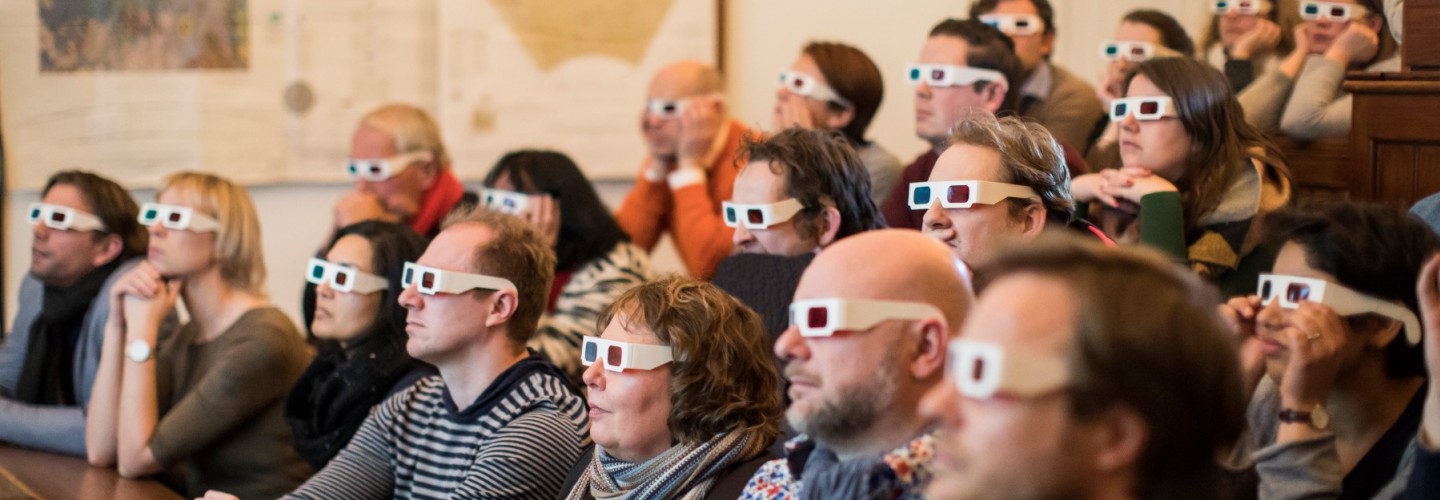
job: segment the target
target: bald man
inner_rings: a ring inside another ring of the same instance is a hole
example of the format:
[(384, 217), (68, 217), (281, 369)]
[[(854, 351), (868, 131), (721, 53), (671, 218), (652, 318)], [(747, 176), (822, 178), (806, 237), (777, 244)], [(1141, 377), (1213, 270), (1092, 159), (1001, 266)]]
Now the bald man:
[(743, 124), (729, 118), (722, 95), (721, 75), (713, 68), (700, 62), (684, 61), (664, 67), (652, 80), (641, 116), (641, 129), (648, 151), (635, 186), (625, 199), (616, 215), (618, 222), (635, 243), (648, 251), (652, 250), (662, 234), (669, 230), (689, 274), (707, 280), (731, 250), (732, 230), (725, 225), (720, 213), (722, 201), (729, 200), (738, 168), (736, 158), (743, 136), (749, 133)]
[(943, 245), (910, 230), (883, 230), (861, 233), (839, 241), (820, 253), (802, 276), (791, 307), (792, 323), (776, 342), (775, 352), (784, 362), (791, 403), (785, 415), (790, 425), (802, 434), (786, 444), (787, 457), (766, 463), (749, 482), (742, 499), (808, 498), (908, 498), (918, 496), (930, 476), (928, 459), (933, 438), (916, 409), (925, 392), (943, 381), (947, 343), (967, 312), (971, 296), (957, 269), (957, 262)]

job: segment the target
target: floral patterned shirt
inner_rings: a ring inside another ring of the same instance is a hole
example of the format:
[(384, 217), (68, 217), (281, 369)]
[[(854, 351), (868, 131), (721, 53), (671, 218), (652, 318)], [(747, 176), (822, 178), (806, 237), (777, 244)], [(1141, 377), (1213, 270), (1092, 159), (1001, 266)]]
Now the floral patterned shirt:
[[(869, 468), (864, 479), (864, 498), (887, 499), (920, 499), (923, 488), (932, 475), (929, 464), (933, 454), (933, 434), (927, 433), (883, 455), (875, 465)], [(787, 457), (766, 462), (748, 482), (741, 496), (741, 500), (782, 500), (799, 499), (805, 475), (804, 467), (810, 454), (816, 452), (817, 444), (803, 433), (785, 444)]]

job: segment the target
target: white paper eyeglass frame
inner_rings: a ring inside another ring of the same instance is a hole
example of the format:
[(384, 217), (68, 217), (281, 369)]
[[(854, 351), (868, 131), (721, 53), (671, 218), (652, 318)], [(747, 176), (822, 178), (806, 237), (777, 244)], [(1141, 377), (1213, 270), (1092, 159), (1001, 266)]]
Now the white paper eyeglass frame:
[[(200, 213), (190, 207), (157, 203), (143, 203), (137, 220), (140, 224), (149, 227), (159, 225), (172, 230), (187, 230), (193, 232), (218, 232), (220, 228), (219, 222), (210, 216)], [(146, 214), (152, 211), (156, 213), (155, 219), (147, 218)], [(172, 222), (170, 216), (177, 214), (181, 217), (177, 220)]]
[(854, 108), (853, 103), (838, 94), (832, 87), (820, 82), (818, 77), (795, 70), (782, 70), (779, 74), (780, 84), (782, 88), (792, 93), (823, 102), (832, 102), (846, 108)]
[(1070, 377), (1067, 361), (1062, 358), (1048, 358), (1013, 349), (1008, 350), (996, 343), (965, 339), (956, 339), (949, 342), (946, 366), (947, 374), (961, 395), (973, 399), (987, 400), (1001, 394), (1022, 397), (1035, 397), (1060, 389), (1067, 385)]
[[(727, 226), (734, 228), (743, 227), (748, 230), (764, 230), (770, 227), (790, 220), (805, 207), (795, 198), (789, 198), (775, 203), (765, 204), (747, 204), (728, 201), (722, 203), (722, 218)], [(761, 210), (762, 218), (761, 223), (751, 223), (745, 215), (750, 210)], [(733, 212), (735, 216), (733, 221), (730, 216)]]
[[(1404, 307), (1395, 303), (1361, 293), (1339, 284), (1320, 279), (1267, 273), (1259, 276), (1256, 294), (1262, 298), (1262, 304), (1267, 306), (1278, 298), (1281, 308), (1292, 309), (1298, 308), (1299, 304), (1290, 300), (1285, 292), (1291, 283), (1304, 284), (1310, 288), (1309, 295), (1305, 300), (1330, 306), (1339, 316), (1347, 316), (1370, 313), (1381, 315), (1402, 322), (1405, 326), (1406, 340), (1412, 345), (1418, 344), (1423, 336), (1419, 320), (1415, 313)], [(1271, 285), (1275, 293), (1267, 298), (1264, 293), (1267, 284)]]
[[(1326, 21), (1340, 23), (1345, 23), (1358, 17), (1362, 17), (1370, 12), (1363, 5), (1313, 1), (1305, 1), (1300, 3), (1299, 12), (1301, 19), (1305, 21)], [(1331, 10), (1337, 8), (1343, 10), (1344, 14), (1340, 16), (1330, 15)], [(1316, 6), (1317, 12), (1313, 14), (1306, 13), (1309, 6)]]
[[(1101, 42), (1099, 46), (1099, 54), (1103, 60), (1112, 61), (1123, 60), (1131, 62), (1144, 62), (1159, 57), (1178, 57), (1178, 53), (1167, 47), (1146, 42), (1136, 41), (1120, 41), (1110, 40)], [(1133, 55), (1132, 48), (1141, 48), (1140, 56)], [(1113, 55), (1109, 53), (1109, 46), (1114, 46), (1117, 52)]]
[(677, 99), (673, 100), (657, 99), (650, 99), (646, 101), (646, 112), (651, 115), (664, 119), (672, 119), (680, 117), (689, 105), (689, 99)]
[[(1042, 33), (1046, 27), (1040, 16), (1033, 14), (986, 14), (978, 17), (981, 22), (996, 28), (1008, 36), (1027, 36)], [(1026, 21), (1029, 26), (1023, 27), (1019, 26), (1019, 21)]]
[[(388, 289), (388, 283), (386, 279), (380, 276), (362, 271), (350, 266), (332, 262), (318, 258), (311, 258), (308, 263), (305, 276), (307, 282), (317, 285), (326, 284), (333, 290), (344, 293), (367, 294)], [(348, 274), (349, 277), (344, 284), (339, 283), (337, 277), (341, 274)], [(317, 268), (323, 269), (321, 276), (317, 278), (314, 273)]]
[[(455, 294), (463, 293), (473, 289), (479, 289), (495, 291), (510, 291), (514, 292), (518, 290), (514, 283), (504, 278), (486, 275), (447, 270), (422, 265), (412, 262), (405, 262), (402, 277), (402, 286), (408, 289), (413, 284), (419, 293), (426, 295), (434, 295), (438, 293)], [(431, 286), (425, 286), (419, 275), (427, 271), (436, 274)]]
[[(634, 343), (610, 340), (592, 336), (584, 336), (581, 351), (581, 361), (584, 366), (590, 366), (598, 360), (607, 371), (622, 372), (627, 369), (646, 370), (652, 370), (674, 361), (673, 347), (669, 346)], [(617, 365), (611, 365), (607, 354), (609, 347), (619, 347), (621, 351), (621, 363)], [(591, 345), (596, 346), (594, 359), (586, 360), (587, 351)]]
[[(1270, 2), (1263, 0), (1214, 0), (1212, 3), (1212, 11), (1217, 15), (1225, 15), (1233, 13), (1240, 15), (1256, 16), (1266, 13), (1271, 7)], [(1239, 5), (1242, 2), (1249, 2), (1250, 6), (1246, 7)]]
[[(1140, 121), (1153, 121), (1168, 117), (1179, 117), (1178, 113), (1170, 96), (1153, 96), (1151, 97), (1132, 97), (1111, 99), (1109, 110), (1109, 116), (1112, 122), (1119, 122), (1127, 116), (1133, 116)], [(1151, 113), (1142, 113), (1140, 105), (1147, 102), (1158, 102), (1158, 111)], [(1117, 108), (1123, 104), (1126, 108), (1124, 114), (1120, 114)]]
[[(821, 298), (793, 301), (789, 307), (790, 325), (794, 327), (803, 338), (831, 337), (838, 331), (866, 331), (887, 320), (913, 320), (940, 319), (945, 316), (939, 309), (930, 304), (914, 302), (859, 299)], [(825, 308), (827, 312), (826, 327), (811, 327), (807, 321), (801, 321), (803, 314), (808, 314), (809, 310), (816, 307)]]
[[(30, 204), (27, 214), (27, 221), (32, 225), (43, 224), (50, 228), (60, 230), (89, 231), (106, 231), (106, 226), (96, 215), (70, 207), (37, 202)], [(53, 220), (54, 214), (61, 214), (64, 218), (63, 222)]]
[[(986, 81), (1004, 83), (1008, 86), (1008, 80), (1003, 73), (989, 69), (955, 65), (933, 64), (909, 64), (906, 71), (906, 81), (912, 86), (916, 86), (922, 81), (931, 87), (946, 87), (972, 85), (977, 82)], [(934, 78), (932, 73), (936, 70), (943, 70), (945, 74), (944, 78), (938, 79)]]
[[(938, 201), (944, 209), (958, 209), (969, 208), (976, 204), (994, 205), (1008, 198), (1017, 198), (1041, 201), (1040, 197), (1031, 187), (1006, 183), (971, 180), (914, 182), (909, 185), (907, 203), (912, 210), (926, 210)], [(951, 203), (938, 193), (945, 193), (951, 186), (968, 186), (971, 194), (969, 203)], [(921, 205), (915, 202), (916, 191), (923, 187), (929, 187), (931, 194), (928, 203)]]
[(523, 214), (528, 208), (529, 202), (529, 195), (519, 192), (496, 189), (483, 189), (483, 204), (492, 209), (500, 212), (515, 215)]
[(411, 164), (418, 161), (430, 161), (432, 155), (427, 151), (414, 151), (385, 158), (350, 158), (346, 165), (346, 171), (353, 180), (366, 180), (372, 182), (384, 182)]

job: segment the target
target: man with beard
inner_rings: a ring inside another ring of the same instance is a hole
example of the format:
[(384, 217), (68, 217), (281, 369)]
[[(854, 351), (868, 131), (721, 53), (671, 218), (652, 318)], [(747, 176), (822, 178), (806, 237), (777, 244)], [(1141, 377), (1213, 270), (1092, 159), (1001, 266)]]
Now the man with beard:
[(91, 173), (71, 170), (57, 173), (48, 180), (40, 201), (31, 205), (25, 213), (33, 234), (30, 273), (22, 280), (14, 325), (0, 348), (0, 441), (48, 451), (83, 456), (85, 452), (84, 410), (98, 366), (106, 321), (110, 314), (108, 292), (115, 279), (140, 260), (146, 251), (148, 235), (137, 219), (139, 208), (126, 191), (113, 181)]
[(975, 270), (978, 299), (957, 340), (950, 342), (946, 382), (935, 386), (921, 404), (920, 413), (938, 426), (933, 477), (924, 494), (931, 499), (1141, 499), (1224, 499), (1225, 476), (1217, 462), (1217, 453), (1241, 436), (1245, 406), (1234, 342), (1217, 312), (1215, 291), (1159, 254), (1148, 250), (1114, 250), (1049, 233), (1022, 247), (1013, 247)]
[(930, 475), (928, 461), (933, 440), (916, 408), (924, 392), (942, 383), (947, 344), (953, 334), (950, 325), (959, 325), (968, 309), (969, 293), (959, 273), (956, 261), (943, 246), (915, 231), (881, 230), (862, 233), (839, 241), (820, 253), (802, 276), (791, 307), (791, 324), (776, 343), (775, 352), (784, 362), (791, 404), (786, 413), (788, 423), (802, 434), (785, 445), (787, 457), (768, 462), (749, 480), (742, 499), (828, 498), (905, 498), (917, 496)]

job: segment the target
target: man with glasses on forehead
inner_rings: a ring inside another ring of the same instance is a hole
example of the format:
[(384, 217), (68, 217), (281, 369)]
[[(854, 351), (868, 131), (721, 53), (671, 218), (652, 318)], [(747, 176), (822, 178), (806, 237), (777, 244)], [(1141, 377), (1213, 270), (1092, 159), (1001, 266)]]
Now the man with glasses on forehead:
[(555, 257), (550, 245), (518, 218), (483, 209), (470, 209), (452, 214), (417, 263), (406, 263), (399, 303), (408, 310), (406, 350), (414, 358), (434, 365), (440, 374), (427, 377), (375, 407), (350, 442), (335, 458), (290, 497), (297, 498), (408, 498), (415, 497), (518, 498), (556, 498), (568, 471), (589, 441), (586, 405), (568, 384), (566, 376), (538, 354), (525, 348), (546, 308)]
[(112, 181), (92, 173), (72, 170), (57, 173), (48, 180), (40, 201), (29, 206), (25, 216), (32, 227), (31, 267), (21, 284), (15, 321), (0, 350), (0, 441), (48, 451), (82, 456), (86, 453), (84, 412), (98, 367), (104, 330), (109, 314), (108, 292), (117, 277), (144, 257), (148, 236), (137, 221), (137, 205), (125, 190)]
[(943, 380), (947, 344), (969, 308), (969, 293), (952, 256), (941, 246), (914, 231), (878, 230), (846, 238), (819, 254), (803, 275), (791, 306), (791, 325), (775, 344), (775, 353), (783, 359), (791, 404), (785, 414), (790, 425), (802, 434), (785, 445), (787, 458), (767, 462), (751, 479), (742, 498), (915, 498), (931, 476), (929, 464), (932, 442), (927, 423), (915, 411), (922, 395)]
[(721, 76), (713, 67), (694, 61), (683, 61), (666, 66), (651, 80), (645, 108), (641, 111), (641, 129), (648, 152), (635, 185), (625, 198), (616, 214), (617, 221), (637, 246), (652, 251), (663, 233), (669, 231), (688, 272), (697, 278), (708, 279), (731, 250), (731, 232), (721, 219), (721, 202), (730, 198), (737, 171), (736, 156), (742, 137), (749, 133), (743, 124), (728, 117), (724, 101)]
[(352, 137), (350, 155), (344, 167), (346, 172), (355, 182), (354, 189), (337, 203), (334, 210), (335, 229), (363, 220), (376, 219), (407, 224), (418, 234), (430, 238), (436, 235), (445, 216), (458, 206), (475, 204), (479, 199), (475, 194), (466, 192), (451, 170), (449, 157), (436, 124), (426, 112), (416, 107), (402, 104), (391, 104), (372, 111), (363, 118)]
[(1089, 148), (1093, 126), (1104, 114), (1103, 106), (1093, 87), (1083, 79), (1050, 61), (1054, 49), (1055, 35), (1054, 10), (1049, 0), (981, 0), (972, 4), (969, 13), (971, 18), (996, 27), (1010, 37), (1023, 67), (1023, 83), (1017, 83), (1020, 87), (1019, 112), (1024, 116), (1035, 119), (1063, 142), (1083, 151)]
[(1225, 477), (1216, 453), (1239, 438), (1244, 427), (1244, 399), (1234, 345), (1216, 310), (1217, 295), (1197, 278), (1152, 250), (1111, 250), (1058, 233), (1010, 250), (976, 269), (977, 302), (957, 339), (950, 342), (945, 383), (937, 384), (920, 404), (920, 412), (938, 427), (932, 480), (924, 494), (931, 499), (1009, 498), (1205, 499), (1226, 498)]

